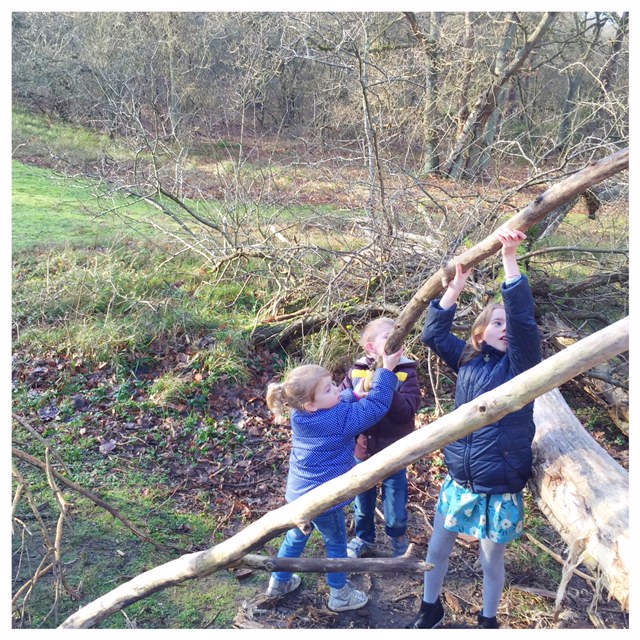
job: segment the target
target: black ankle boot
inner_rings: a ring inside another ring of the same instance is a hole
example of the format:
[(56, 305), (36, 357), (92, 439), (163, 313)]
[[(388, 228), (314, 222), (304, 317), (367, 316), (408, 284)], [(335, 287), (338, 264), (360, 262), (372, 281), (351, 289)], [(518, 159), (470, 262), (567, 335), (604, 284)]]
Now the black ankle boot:
[(496, 629), (500, 627), (497, 621), (497, 617), (486, 617), (479, 612), (477, 617), (478, 621), (478, 628), (491, 629)]
[(439, 596), (435, 603), (428, 603), (423, 600), (416, 620), (404, 628), (427, 629), (436, 628), (442, 624), (444, 620), (444, 610)]

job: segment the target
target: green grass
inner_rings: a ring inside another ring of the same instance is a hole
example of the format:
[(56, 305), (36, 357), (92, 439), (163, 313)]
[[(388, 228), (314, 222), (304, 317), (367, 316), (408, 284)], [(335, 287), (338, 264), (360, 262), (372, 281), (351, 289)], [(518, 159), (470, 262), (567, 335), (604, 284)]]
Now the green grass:
[(27, 165), (15, 160), (12, 164), (12, 247), (14, 253), (43, 246), (57, 249), (61, 247), (84, 247), (93, 248), (108, 247), (141, 237), (141, 231), (145, 236), (158, 237), (158, 233), (149, 228), (144, 222), (144, 217), (151, 214), (149, 207), (139, 203), (131, 207), (123, 197), (109, 203), (111, 213), (107, 213), (106, 202), (97, 200), (98, 183), (61, 176), (51, 170)]
[(24, 109), (14, 107), (12, 111), (12, 141), (13, 151), (16, 156), (27, 154), (34, 159), (39, 158), (48, 159), (52, 156), (68, 158), (75, 162), (94, 161), (106, 152), (123, 158), (125, 154), (122, 148), (117, 146), (108, 136), (77, 125), (66, 123), (56, 119), (30, 113)]
[[(53, 613), (50, 606), (53, 593), (53, 583), (50, 575), (43, 577), (35, 590), (24, 618), (14, 613), (14, 625), (30, 628), (54, 628), (79, 607), (145, 571), (178, 557), (180, 552), (159, 551), (152, 545), (141, 540), (118, 520), (83, 497), (65, 490), (65, 497), (73, 506), (73, 515), (67, 519), (62, 545), (67, 583), (78, 592), (79, 600), (73, 600), (65, 594), (60, 597)], [(126, 608), (124, 612), (109, 617), (96, 628), (111, 629), (132, 627), (153, 628), (229, 628), (237, 609), (237, 600), (256, 594), (256, 584), (265, 580), (264, 574), (241, 584), (230, 572), (219, 572), (213, 576), (166, 589)], [(190, 550), (204, 549), (210, 545), (215, 523), (204, 507), (200, 513), (180, 513), (173, 510), (166, 479), (159, 475), (152, 477), (131, 471), (118, 484), (100, 492), (100, 496), (158, 542)], [(14, 562), (21, 561), (21, 570), (17, 572), (17, 584), (30, 577), (33, 565), (41, 556), (41, 533), (33, 515), (26, 509), (18, 508), (17, 516), (28, 525), (31, 535), (27, 535), (22, 547), (20, 531), (13, 541)], [(52, 521), (60, 511), (50, 492), (34, 478), (30, 478), (41, 516)]]

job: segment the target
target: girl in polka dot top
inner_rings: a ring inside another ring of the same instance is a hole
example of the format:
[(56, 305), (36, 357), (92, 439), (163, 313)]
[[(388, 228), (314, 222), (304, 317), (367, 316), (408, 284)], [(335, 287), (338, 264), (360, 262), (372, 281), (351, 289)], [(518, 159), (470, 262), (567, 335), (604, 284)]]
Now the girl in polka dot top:
[[(289, 503), (318, 486), (347, 472), (353, 467), (356, 436), (379, 422), (389, 409), (397, 381), (393, 371), (402, 355), (401, 350), (394, 354), (383, 356), (383, 366), (376, 371), (370, 392), (364, 392), (361, 382), (355, 389), (340, 391), (327, 370), (317, 365), (302, 365), (290, 371), (283, 382), (270, 384), (267, 390), (267, 403), (277, 421), (281, 421), (286, 404), (291, 410), (292, 445), (285, 498)], [(333, 507), (313, 520), (311, 532), (305, 534), (298, 528), (288, 530), (277, 557), (300, 557), (314, 528), (322, 535), (328, 558), (347, 558), (347, 536), (344, 507), (350, 500)], [(354, 589), (344, 573), (327, 573), (327, 582), (330, 588), (329, 607), (336, 612), (365, 606), (368, 596)], [(279, 596), (294, 590), (300, 585), (300, 577), (290, 572), (273, 572), (267, 591), (268, 596)]]

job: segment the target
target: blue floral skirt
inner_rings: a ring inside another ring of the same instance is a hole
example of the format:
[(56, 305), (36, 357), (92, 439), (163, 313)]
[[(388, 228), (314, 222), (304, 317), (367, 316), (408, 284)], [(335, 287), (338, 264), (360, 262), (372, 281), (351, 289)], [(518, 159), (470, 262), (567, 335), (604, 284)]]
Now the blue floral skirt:
[(487, 538), (496, 543), (505, 543), (515, 539), (523, 533), (524, 525), (524, 504), (522, 492), (493, 495), (473, 492), (454, 481), (448, 474), (441, 489), (436, 509), (445, 517), (444, 527), (448, 530), (467, 534), (478, 539)]

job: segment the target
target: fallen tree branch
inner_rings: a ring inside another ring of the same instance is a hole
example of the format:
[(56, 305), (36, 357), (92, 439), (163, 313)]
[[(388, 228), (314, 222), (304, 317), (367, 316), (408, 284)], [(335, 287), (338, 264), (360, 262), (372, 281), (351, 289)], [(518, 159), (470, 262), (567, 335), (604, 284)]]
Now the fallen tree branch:
[(433, 565), (415, 557), (405, 556), (394, 558), (284, 558), (247, 554), (229, 568), (246, 567), (270, 572), (277, 571), (293, 571), (317, 573), (334, 572), (359, 573), (422, 573), (432, 569)]
[[(593, 185), (627, 168), (629, 164), (629, 149), (627, 148), (610, 155), (590, 165), (555, 185), (536, 198), (533, 202), (505, 223), (505, 227), (525, 231), (538, 222), (563, 203)], [(455, 264), (460, 262), (465, 270), (475, 266), (499, 250), (502, 246), (495, 231), (484, 240), (467, 250), (436, 272), (424, 283), (398, 316), (394, 327), (386, 342), (385, 349), (390, 354), (398, 350), (411, 329), (431, 301), (441, 293), (455, 274)]]
[(318, 515), (335, 505), (352, 498), (375, 485), (382, 479), (412, 463), (419, 458), (515, 411), (586, 370), (629, 349), (629, 319), (625, 318), (571, 346), (500, 386), (463, 405), (422, 429), (413, 432), (339, 477), (325, 483), (292, 502), (266, 514), (229, 539), (207, 550), (186, 555), (143, 573), (83, 607), (64, 621), (60, 628), (89, 628), (130, 604), (168, 587), (193, 579), (204, 577), (235, 564), (245, 555), (293, 526), (305, 527)]
[(627, 255), (629, 254), (629, 249), (610, 249), (590, 247), (572, 246), (562, 246), (560, 247), (550, 247), (536, 250), (517, 256), (517, 261), (525, 261), (531, 258), (553, 252), (572, 252), (595, 253), (620, 254)]

